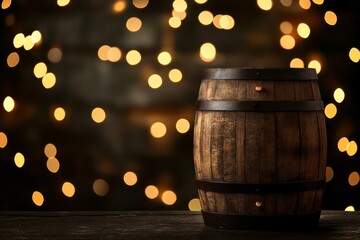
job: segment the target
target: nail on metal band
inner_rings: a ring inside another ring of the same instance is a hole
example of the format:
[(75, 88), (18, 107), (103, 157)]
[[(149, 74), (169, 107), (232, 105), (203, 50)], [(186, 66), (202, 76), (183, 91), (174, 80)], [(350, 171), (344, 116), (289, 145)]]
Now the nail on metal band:
[(203, 70), (203, 74), (202, 78), (212, 80), (238, 80), (242, 79), (247, 80), (317, 80), (317, 74), (315, 69), (309, 68), (255, 68), (208, 68)]
[(312, 190), (324, 189), (326, 181), (323, 179), (319, 180), (298, 182), (292, 182), (270, 183), (249, 183), (227, 182), (216, 182), (210, 181), (196, 180), (197, 188), (200, 190), (222, 193), (259, 193), (257, 194), (264, 193), (277, 193), (294, 192)]
[(203, 216), (204, 224), (210, 227), (213, 227), (229, 229), (236, 229), (269, 228), (273, 230), (276, 229), (300, 229), (317, 227), (320, 219), (321, 209), (319, 210), (305, 214), (283, 215), (247, 215), (225, 214), (203, 211), (201, 211)]
[(257, 112), (265, 112), (270, 111), (285, 112), (310, 111), (320, 111), (324, 110), (323, 101), (235, 101), (213, 100), (198, 100), (196, 104), (196, 110), (205, 111), (234, 111)]

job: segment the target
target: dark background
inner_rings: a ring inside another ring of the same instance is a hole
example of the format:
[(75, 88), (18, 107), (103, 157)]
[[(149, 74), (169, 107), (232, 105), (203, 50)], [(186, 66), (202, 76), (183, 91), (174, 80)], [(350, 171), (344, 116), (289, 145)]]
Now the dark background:
[[(192, 149), (192, 131), (196, 100), (203, 67), (288, 67), (294, 57), (302, 58), (306, 66), (311, 59), (320, 60), (322, 68), (318, 78), (324, 104), (335, 103), (339, 113), (332, 119), (327, 119), (328, 141), (328, 166), (334, 170), (334, 176), (327, 184), (323, 209), (344, 209), (348, 206), (354, 206), (356, 210), (360, 208), (360, 184), (349, 186), (348, 177), (351, 172), (360, 172), (359, 154), (350, 157), (337, 149), (337, 142), (342, 137), (359, 142), (359, 95), (357, 87), (360, 73), (359, 64), (351, 61), (348, 54), (352, 47), (359, 48), (359, 8), (355, 1), (326, 0), (321, 6), (312, 2), (309, 10), (300, 9), (297, 1), (293, 0), (290, 7), (283, 6), (278, 0), (274, 0), (271, 11), (263, 11), (257, 6), (256, 1), (211, 0), (201, 5), (189, 0), (186, 17), (179, 28), (173, 29), (168, 24), (172, 9), (172, 1), (150, 0), (148, 6), (139, 10), (128, 0), (126, 9), (119, 14), (112, 11), (114, 0), (74, 0), (64, 7), (57, 6), (55, 1), (34, 1), (16, 0), (6, 9), (1, 9), (1, 44), (0, 101), (11, 95), (17, 106), (10, 113), (0, 107), (0, 131), (6, 134), (8, 141), (6, 147), (0, 149), (0, 210), (129, 210), (152, 209), (188, 209), (188, 202), (197, 196), (194, 180)], [(197, 16), (202, 10), (208, 10), (215, 14), (230, 14), (235, 20), (235, 27), (230, 30), (217, 29), (213, 25), (205, 26), (199, 23)], [(42, 43), (28, 51), (14, 48), (12, 41), (17, 33), (31, 34), (35, 29), (42, 33)], [(33, 68), (37, 62), (45, 62), (49, 70), (56, 75), (57, 81), (54, 87), (47, 90), (33, 74)], [(151, 184), (159, 188), (160, 194), (166, 190), (173, 190), (177, 196), (176, 204), (169, 206), (165, 205), (160, 198), (148, 199), (144, 193), (145, 187)], [(282, 49), (278, 41), (282, 35), (279, 26), (282, 21), (292, 22), (294, 29), (291, 35), (296, 36), (296, 46), (291, 50)], [(106, 44), (119, 47), (123, 53), (119, 62), (100, 61), (97, 54), (99, 47)], [(56, 146), (60, 169), (56, 174), (47, 171), (44, 147), (50, 142)], [(199, 59), (199, 47), (206, 42), (214, 43), (217, 50), (216, 60), (207, 63)], [(152, 137), (149, 131), (151, 124), (158, 121), (165, 123), (167, 127), (167, 135), (158, 139)], [(96, 179), (103, 179), (110, 185), (107, 196), (97, 196), (91, 186)], [(137, 32), (129, 32), (124, 25), (132, 15), (142, 19), (142, 28)], [(130, 66), (125, 59), (126, 52), (137, 49), (142, 55), (142, 60), (138, 65)], [(157, 89), (151, 89), (147, 84), (147, 79), (153, 72), (163, 76), (163, 85)], [(297, 37), (296, 27), (299, 22), (306, 22), (312, 30), (307, 40)], [(94, 107), (102, 107), (106, 112), (106, 120), (100, 124), (95, 123), (90, 116)], [(174, 130), (178, 118), (187, 118), (191, 124), (190, 130), (183, 135)], [(52, 64), (47, 58), (48, 50), (56, 46), (62, 50), (62, 60)], [(173, 68), (182, 70), (183, 78), (180, 83), (173, 83), (167, 78), (168, 71)], [(128, 170), (137, 173), (138, 181), (134, 186), (126, 186), (122, 177)], [(159, 64), (156, 55), (165, 50), (172, 54), (172, 62), (166, 66)], [(70, 198), (62, 194), (61, 187), (67, 180), (76, 187), (75, 195)], [(17, 52), (21, 58), (19, 64), (13, 68), (7, 67), (6, 60), (10, 52)], [(329, 10), (336, 12), (338, 19), (336, 26), (329, 26), (322, 17)], [(60, 122), (53, 119), (52, 112), (58, 106), (64, 107), (67, 113), (65, 120)], [(41, 191), (45, 200), (41, 208), (35, 205), (31, 198), (33, 191)], [(341, 103), (334, 102), (333, 93), (336, 88), (342, 88), (345, 93), (345, 100)], [(14, 163), (14, 155), (20, 151), (25, 157), (25, 165), (19, 169)], [(8, 18), (13, 17), (14, 21), (9, 25)]]

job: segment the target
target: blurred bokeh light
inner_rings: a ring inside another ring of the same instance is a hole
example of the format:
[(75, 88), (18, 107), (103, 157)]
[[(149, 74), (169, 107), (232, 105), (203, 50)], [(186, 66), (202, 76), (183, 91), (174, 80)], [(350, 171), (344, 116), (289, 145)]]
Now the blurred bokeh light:
[(203, 67), (272, 67), (313, 68), (317, 70), (326, 115), (328, 139), (328, 164), (326, 170), (326, 187), (323, 209), (360, 210), (360, 163), (358, 151), (360, 114), (357, 107), (360, 102), (357, 87), (360, 74), (359, 62), (360, 56), (359, 7), (353, 2), (334, 0), (273, 0), (239, 1), (176, 0), (168, 1), (142, 0), (77, 0), (21, 1), (1, 0), (1, 35), (2, 39), (0, 93), (0, 179), (1, 187), (0, 210), (112, 210), (175, 209), (199, 211), (200, 205), (194, 180), (192, 148), (192, 132), (196, 101)]

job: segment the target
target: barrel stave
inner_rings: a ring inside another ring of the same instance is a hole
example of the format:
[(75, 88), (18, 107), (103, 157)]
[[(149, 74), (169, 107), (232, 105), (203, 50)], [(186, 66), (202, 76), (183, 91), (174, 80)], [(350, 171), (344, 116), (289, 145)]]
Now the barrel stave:
[[(273, 184), (282, 183), (302, 182), (322, 180), (325, 176), (327, 143), (324, 115), (322, 111), (297, 111), (284, 112), (278, 111), (273, 112), (269, 111), (215, 111), (205, 110), (196, 112), (194, 131), (194, 162), (196, 176), (198, 180), (229, 183), (264, 184), (269, 183)], [(320, 211), (323, 192), (323, 188), (293, 190), (289, 188), (281, 192), (220, 192), (208, 190), (198, 189), (202, 210), (211, 213), (245, 216), (282, 216), (309, 215), (317, 217), (313, 213)], [(307, 101), (322, 100), (316, 79), (302, 79), (306, 74), (294, 79), (283, 77), (279, 80), (262, 78), (256, 79), (211, 79), (209, 74), (203, 79), (200, 86), (198, 100), (243, 101), (261, 101), (265, 102), (282, 101)]]

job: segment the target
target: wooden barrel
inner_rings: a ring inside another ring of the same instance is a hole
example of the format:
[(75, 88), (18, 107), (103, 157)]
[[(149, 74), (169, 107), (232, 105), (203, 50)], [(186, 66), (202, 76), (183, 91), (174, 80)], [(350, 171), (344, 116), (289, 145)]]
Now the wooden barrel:
[(222, 228), (240, 228), (277, 227), (281, 228), (316, 227), (319, 223), (323, 193), (325, 186), (325, 173), (327, 153), (327, 139), (324, 112), (315, 69), (275, 68), (209, 68), (204, 70), (197, 101), (194, 128), (194, 164), (197, 187), (205, 225)]

